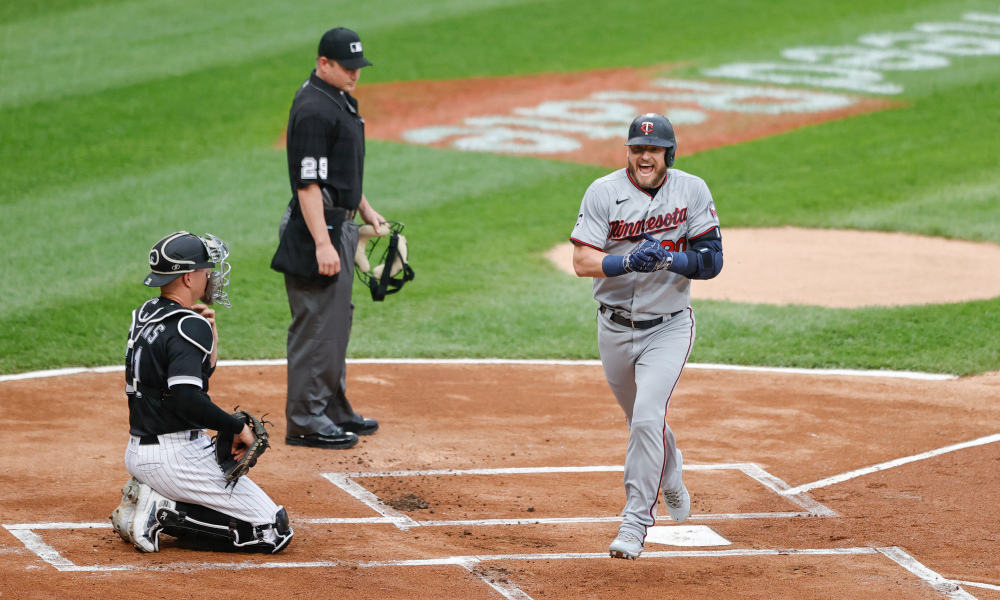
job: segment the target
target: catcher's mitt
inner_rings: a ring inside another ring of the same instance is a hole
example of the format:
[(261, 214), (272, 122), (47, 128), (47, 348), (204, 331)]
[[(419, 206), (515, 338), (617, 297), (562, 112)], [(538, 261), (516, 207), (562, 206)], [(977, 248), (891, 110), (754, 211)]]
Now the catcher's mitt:
[(264, 421), (243, 410), (237, 410), (231, 415), (244, 421), (249, 427), (255, 439), (241, 459), (237, 461), (232, 451), (233, 440), (234, 434), (220, 432), (216, 438), (216, 458), (228, 484), (233, 485), (255, 465), (260, 455), (264, 453), (269, 446), (269, 436)]

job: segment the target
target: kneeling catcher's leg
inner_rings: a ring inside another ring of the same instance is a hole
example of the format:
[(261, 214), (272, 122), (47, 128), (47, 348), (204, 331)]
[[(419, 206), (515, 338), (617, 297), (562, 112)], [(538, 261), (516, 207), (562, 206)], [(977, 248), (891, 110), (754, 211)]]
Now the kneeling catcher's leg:
[(188, 539), (197, 547), (208, 550), (233, 549), (271, 553), (281, 552), (290, 542), (293, 534), (286, 511), (283, 507), (279, 508), (273, 523), (256, 526), (206, 507), (186, 502), (176, 502), (176, 510), (162, 509), (157, 513), (157, 519), (162, 526), (164, 532), (175, 537)]

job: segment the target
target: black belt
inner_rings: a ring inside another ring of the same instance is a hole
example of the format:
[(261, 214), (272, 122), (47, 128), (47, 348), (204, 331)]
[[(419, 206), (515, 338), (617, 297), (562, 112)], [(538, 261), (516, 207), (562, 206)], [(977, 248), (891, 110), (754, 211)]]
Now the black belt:
[[(158, 435), (145, 435), (143, 436), (139, 436), (139, 445), (155, 445), (159, 444)], [(189, 440), (193, 441), (197, 439), (201, 434), (200, 430), (189, 430)]]
[[(610, 320), (621, 325), (641, 330), (650, 328), (660, 324), (666, 319), (662, 316), (658, 317), (654, 319), (642, 321), (633, 321), (622, 316), (616, 313), (608, 307), (601, 305), (598, 312), (603, 313), (607, 312)], [(671, 313), (667, 318), (672, 318), (680, 314), (684, 309)]]
[(339, 212), (343, 212), (346, 221), (350, 221), (354, 219), (357, 209), (352, 209), (344, 207), (336, 206), (329, 210)]

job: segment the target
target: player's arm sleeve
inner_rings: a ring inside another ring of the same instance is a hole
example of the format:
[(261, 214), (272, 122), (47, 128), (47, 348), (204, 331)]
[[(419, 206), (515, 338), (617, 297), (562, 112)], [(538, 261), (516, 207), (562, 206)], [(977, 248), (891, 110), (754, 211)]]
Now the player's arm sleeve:
[(190, 421), (217, 431), (234, 431), (238, 433), (242, 428), (243, 423), (223, 411), (211, 401), (203, 385), (203, 370), (210, 356), (214, 346), (214, 339), (209, 322), (198, 314), (181, 317), (177, 325), (179, 335), (171, 337), (167, 347), (169, 362), (167, 384), (170, 390), (173, 404), (177, 413)]
[[(203, 317), (199, 315), (189, 315), (181, 318), (178, 323), (178, 329), (182, 340), (194, 347), (196, 351), (203, 354), (201, 369), (210, 368), (209, 373), (214, 370), (214, 366), (209, 367), (204, 357), (210, 358), (215, 350), (215, 342), (210, 323)], [(183, 344), (178, 351), (183, 353)]]
[(214, 340), (209, 322), (199, 315), (192, 314), (182, 317), (176, 324), (178, 334), (169, 336), (166, 348), (168, 361), (167, 372), (167, 387), (172, 388), (176, 385), (192, 385), (203, 389), (203, 376), (214, 346)]
[(582, 200), (577, 221), (570, 238), (573, 245), (573, 268), (578, 277), (611, 277), (626, 274), (625, 257), (608, 255), (604, 253), (610, 231), (608, 190), (606, 185), (595, 182), (587, 189)]
[(227, 431), (237, 434), (241, 431), (244, 425), (243, 421), (225, 412), (213, 403), (207, 394), (199, 387), (188, 384), (180, 384), (170, 387), (172, 403), (178, 414), (191, 422), (216, 431)]
[(606, 187), (595, 182), (587, 190), (582, 199), (577, 221), (569, 239), (575, 244), (587, 246), (603, 252), (607, 242), (609, 229), (609, 210), (607, 198), (609, 192)]
[(673, 253), (674, 259), (668, 270), (693, 279), (712, 279), (720, 273), (723, 265), (722, 241), (718, 217), (711, 194), (705, 184), (701, 181), (700, 192), (689, 207), (689, 229), (692, 233), (688, 240), (689, 247), (687, 251)]
[[(213, 355), (217, 355), (215, 344), (215, 337), (212, 333), (211, 326), (208, 321), (199, 315), (184, 316), (179, 322), (179, 331), (183, 339), (196, 347), (196, 349), (207, 354), (211, 360)], [(214, 372), (216, 365), (210, 360), (202, 365), (203, 372), (209, 376)]]
[(693, 279), (712, 279), (720, 273), (723, 265), (723, 259), (721, 235), (717, 226), (689, 241), (691, 249), (683, 252), (672, 252), (673, 260), (668, 270)]
[(291, 165), (295, 165), (292, 175), (295, 188), (302, 189), (314, 183), (319, 184), (325, 182), (329, 171), (330, 149), (330, 141), (335, 135), (336, 126), (327, 120), (315, 114), (306, 114), (295, 120), (293, 133), (289, 136), (287, 151)]

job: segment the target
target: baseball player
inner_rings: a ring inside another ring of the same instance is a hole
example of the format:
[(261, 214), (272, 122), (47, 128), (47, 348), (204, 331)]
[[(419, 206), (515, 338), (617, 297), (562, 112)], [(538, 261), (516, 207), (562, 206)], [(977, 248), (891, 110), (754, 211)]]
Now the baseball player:
[(117, 534), (143, 552), (158, 552), (160, 531), (186, 538), (207, 549), (223, 547), (277, 553), (287, 546), (293, 535), (286, 512), (245, 475), (228, 486), (216, 458), (213, 440), (205, 435), (204, 428), (233, 432), (233, 452), (239, 460), (255, 439), (245, 423), (218, 408), (207, 394), (209, 379), (216, 365), (217, 335), (214, 310), (198, 301), (228, 305), (228, 250), (224, 242), (208, 233), (201, 238), (181, 230), (160, 239), (149, 253), (150, 272), (143, 282), (148, 286), (161, 288), (160, 296), (148, 300), (133, 312), (126, 350), (126, 392), (129, 408), (130, 436), (125, 455), (125, 465), (132, 477), (122, 490), (122, 501), (110, 517)]
[(661, 488), (668, 513), (678, 522), (688, 519), (691, 499), (682, 479), (682, 456), (665, 416), (669, 401), (691, 350), (695, 336), (695, 318), (690, 303), (690, 279), (710, 279), (720, 272), (723, 262), (719, 223), (710, 190), (702, 179), (672, 167), (677, 144), (671, 123), (662, 114), (648, 113), (636, 117), (629, 128), (626, 144), (626, 167), (594, 181), (584, 194), (577, 222), (570, 239), (574, 244), (573, 264), (578, 277), (594, 277), (594, 297), (600, 304), (597, 317), (598, 345), (606, 378), (630, 426), (624, 473), (626, 499), (621, 527), (609, 549), (611, 557), (636, 559), (642, 551), (647, 528), (655, 523), (657, 498)]

